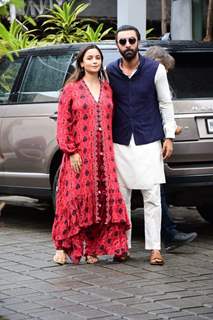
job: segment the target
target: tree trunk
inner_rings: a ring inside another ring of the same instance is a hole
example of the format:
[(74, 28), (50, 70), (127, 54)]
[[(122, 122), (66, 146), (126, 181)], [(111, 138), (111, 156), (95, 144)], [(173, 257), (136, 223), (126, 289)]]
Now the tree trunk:
[(208, 7), (207, 19), (206, 30), (206, 35), (204, 39), (202, 40), (208, 42), (213, 40), (213, 29), (212, 31), (213, 27), (213, 0), (209, 0)]
[(161, 34), (164, 35), (167, 31), (167, 0), (161, 0)]

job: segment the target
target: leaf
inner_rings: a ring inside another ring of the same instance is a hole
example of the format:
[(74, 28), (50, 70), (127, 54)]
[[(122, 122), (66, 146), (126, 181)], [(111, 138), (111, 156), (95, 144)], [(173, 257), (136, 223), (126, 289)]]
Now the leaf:
[(33, 30), (29, 31), (28, 29), (26, 32), (25, 28), (26, 28), (24, 24), (17, 20), (14, 20), (11, 24), (9, 30), (6, 29), (2, 23), (0, 23), (0, 55), (7, 55), (11, 60), (11, 51), (15, 52), (23, 48), (32, 47), (37, 45), (38, 41), (36, 37), (32, 33)]
[(12, 0), (10, 1), (12, 5), (13, 4), (18, 8), (23, 8), (25, 5), (24, 0)]
[(6, 6), (2, 6), (1, 8), (0, 6), (0, 15), (3, 16), (8, 16), (8, 11)]
[(146, 31), (146, 35), (150, 34), (154, 29), (155, 28), (151, 28), (147, 30)]
[(104, 38), (108, 33), (111, 33), (109, 32), (113, 30), (113, 27), (109, 27), (111, 28), (106, 29), (101, 35), (99, 39), (100, 40)]
[(36, 25), (37, 27), (37, 23), (36, 22), (32, 17), (28, 16), (24, 16), (24, 24), (27, 22), (31, 24), (31, 25), (35, 27)]
[[(78, 19), (79, 14), (83, 12), (91, 4), (87, 3), (82, 3), (74, 8), (76, 1), (77, 0), (73, 0), (69, 2), (64, 2), (61, 7), (57, 4), (54, 4), (52, 9), (49, 10), (47, 15), (40, 15), (39, 18), (46, 19), (41, 25), (45, 27), (44, 32), (47, 33), (51, 33), (44, 36), (45, 40), (49, 41), (57, 36), (57, 40), (52, 40), (54, 41), (68, 42), (72, 42), (77, 40), (83, 41), (84, 37), (82, 34), (77, 31), (78, 26), (83, 25), (89, 20), (86, 18), (79, 20)], [(54, 29), (57, 32), (52, 33)]]
[(104, 24), (102, 23), (98, 25), (98, 26), (95, 31), (90, 25), (87, 25), (87, 26), (86, 30), (79, 29), (78, 32), (78, 34), (82, 35), (84, 41), (93, 42), (98, 42), (104, 37), (111, 31), (113, 30), (113, 27), (109, 28), (103, 32), (102, 31)]

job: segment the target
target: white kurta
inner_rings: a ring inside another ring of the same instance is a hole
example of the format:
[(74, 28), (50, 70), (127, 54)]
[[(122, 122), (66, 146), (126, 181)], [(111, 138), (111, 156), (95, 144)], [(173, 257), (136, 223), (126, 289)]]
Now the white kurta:
[[(135, 145), (133, 134), (129, 146), (114, 143), (115, 159), (116, 161), (119, 183), (129, 189), (151, 189), (153, 185), (158, 184), (165, 183), (164, 164), (162, 154), (161, 141), (158, 141), (142, 145)], [(175, 134), (176, 124), (174, 120), (174, 111), (169, 88), (166, 71), (163, 65), (159, 64), (155, 77), (155, 83), (159, 104), (165, 136), (167, 138), (174, 138)]]
[(133, 135), (130, 142), (128, 146), (118, 144), (114, 144), (115, 158), (117, 166), (117, 171), (119, 179), (119, 183), (129, 189), (150, 189), (154, 184), (158, 184), (165, 183), (164, 167), (161, 149), (161, 142), (157, 141), (152, 143), (141, 145), (135, 145)]

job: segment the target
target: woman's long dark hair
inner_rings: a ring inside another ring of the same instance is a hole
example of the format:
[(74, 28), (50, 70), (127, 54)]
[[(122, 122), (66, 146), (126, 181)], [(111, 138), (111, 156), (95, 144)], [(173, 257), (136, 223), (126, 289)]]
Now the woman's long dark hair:
[(84, 67), (83, 69), (81, 66), (82, 61), (83, 63), (83, 59), (87, 51), (91, 49), (97, 49), (100, 54), (101, 58), (101, 67), (99, 71), (99, 78), (102, 79), (106, 79), (106, 75), (104, 70), (103, 67), (103, 54), (99, 47), (97, 45), (93, 44), (86, 45), (88, 46), (82, 48), (79, 53), (76, 60), (76, 65), (75, 70), (71, 76), (67, 79), (66, 84), (70, 82), (75, 82), (80, 80), (84, 77), (85, 73)]

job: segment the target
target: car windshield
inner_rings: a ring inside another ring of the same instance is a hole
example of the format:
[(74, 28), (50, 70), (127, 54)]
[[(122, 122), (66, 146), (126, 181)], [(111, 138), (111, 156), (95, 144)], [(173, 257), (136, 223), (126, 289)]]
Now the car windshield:
[(196, 98), (213, 98), (213, 60), (211, 52), (193, 52), (181, 53), (179, 52), (172, 54), (176, 61), (175, 69), (169, 72), (168, 76), (170, 85), (171, 86), (173, 98), (181, 99)]

